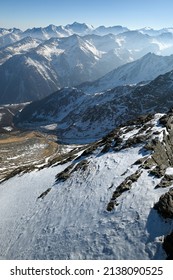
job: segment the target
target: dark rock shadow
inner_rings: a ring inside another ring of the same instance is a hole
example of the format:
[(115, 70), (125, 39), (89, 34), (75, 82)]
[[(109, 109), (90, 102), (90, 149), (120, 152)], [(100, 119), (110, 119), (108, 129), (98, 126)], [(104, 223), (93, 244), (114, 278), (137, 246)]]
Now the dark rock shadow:
[[(146, 241), (146, 251), (148, 252), (150, 259), (158, 260), (161, 259), (166, 259), (166, 254), (162, 247), (163, 237), (171, 232), (173, 227), (173, 221), (170, 219), (165, 219), (161, 217), (155, 209), (151, 209), (151, 210), (148, 217), (146, 225), (146, 229), (149, 234), (148, 238)], [(148, 245), (153, 243), (155, 243), (156, 247), (156, 252), (154, 256), (153, 256), (151, 251), (149, 247), (151, 247)], [(160, 241), (159, 239), (160, 237)]]
[(143, 147), (139, 150), (139, 153), (142, 157), (147, 156), (149, 156), (151, 153), (152, 152), (148, 150)]

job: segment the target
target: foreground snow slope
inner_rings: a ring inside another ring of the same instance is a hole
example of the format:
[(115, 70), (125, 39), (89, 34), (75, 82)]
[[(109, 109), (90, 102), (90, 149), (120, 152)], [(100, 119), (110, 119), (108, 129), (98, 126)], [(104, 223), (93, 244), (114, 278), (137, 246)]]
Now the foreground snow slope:
[[(143, 146), (157, 137), (161, 147), (164, 140), (164, 134), (168, 133), (167, 128), (158, 124), (161, 115), (156, 115), (154, 119), (148, 118), (139, 121), (128, 126), (117, 129), (111, 134), (87, 148), (83, 148), (83, 152), (74, 154), (74, 159), (70, 158), (63, 164), (56, 165), (11, 178), (1, 184), (0, 195), (1, 218), (0, 223), (0, 258), (15, 259), (165, 259), (166, 256), (162, 248), (163, 236), (169, 234), (173, 225), (172, 221), (163, 219), (153, 208), (154, 204), (166, 190), (162, 188), (154, 189), (161, 179), (150, 175), (150, 171), (154, 168), (156, 163), (151, 167), (152, 156), (157, 155), (157, 144), (153, 153)], [(128, 181), (117, 198), (111, 210), (107, 208), (113, 194), (121, 183)], [(148, 168), (135, 162), (139, 159), (147, 164)], [(136, 180), (128, 176), (135, 176)], [(165, 160), (165, 169), (168, 164)]]

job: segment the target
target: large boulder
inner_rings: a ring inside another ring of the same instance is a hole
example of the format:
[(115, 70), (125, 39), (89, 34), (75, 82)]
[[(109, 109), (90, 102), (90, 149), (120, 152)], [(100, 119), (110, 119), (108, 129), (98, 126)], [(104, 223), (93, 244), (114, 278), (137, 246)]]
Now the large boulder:
[(159, 200), (154, 206), (154, 207), (159, 213), (160, 214), (165, 218), (173, 218), (173, 188), (171, 188), (168, 192), (161, 196)]

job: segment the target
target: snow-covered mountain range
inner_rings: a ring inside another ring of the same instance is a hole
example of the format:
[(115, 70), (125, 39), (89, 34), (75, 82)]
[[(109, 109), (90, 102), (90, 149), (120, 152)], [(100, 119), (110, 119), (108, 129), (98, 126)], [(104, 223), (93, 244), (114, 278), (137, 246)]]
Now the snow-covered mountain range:
[(149, 53), (139, 59), (134, 61), (123, 65), (115, 69), (99, 79), (93, 82), (87, 82), (79, 86), (79, 90), (80, 89), (87, 93), (92, 93), (101, 92), (118, 86), (129, 85), (134, 85), (140, 83), (145, 83), (149, 82), (154, 79), (160, 75), (173, 70), (173, 55), (167, 56), (160, 56), (153, 53)]
[(150, 115), (136, 119), (127, 125), (117, 128), (102, 139), (87, 146), (69, 147), (67, 151), (53, 158), (45, 158), (45, 164), (40, 166), (37, 162), (31, 166), (22, 166), (11, 173), (1, 181), (0, 194), (1, 215), (0, 224), (0, 259), (144, 259), (172, 259), (172, 253), (173, 249), (171, 241), (173, 229), (173, 191), (171, 187), (173, 183), (172, 132), (172, 122), (173, 114), (171, 110), (168, 114), (162, 114)]
[[(75, 23), (64, 26), (58, 26), (50, 25), (44, 28), (34, 28), (23, 31), (15, 28), (11, 29), (0, 29), (0, 103), (2, 104), (31, 101), (40, 99), (63, 87), (70, 86), (76, 86), (84, 82), (93, 81), (98, 79), (120, 66), (144, 57), (143, 63), (147, 65), (138, 69), (136, 64), (130, 64), (125, 68), (120, 68), (115, 76), (115, 82), (112, 81), (111, 87), (121, 84), (139, 82), (154, 79), (156, 75), (163, 74), (171, 70), (172, 57), (161, 57), (173, 54), (173, 32), (171, 28), (168, 29), (154, 30), (147, 28), (136, 30), (129, 30), (128, 28), (120, 26), (107, 27), (101, 26), (97, 28), (88, 25)], [(125, 72), (130, 70), (138, 72), (135, 79)], [(160, 57), (150, 55), (149, 62), (145, 56), (150, 52)], [(153, 65), (154, 71), (149, 71), (146, 66)], [(128, 69), (128, 67), (133, 67), (133, 69)], [(114, 74), (110, 73), (110, 76)]]

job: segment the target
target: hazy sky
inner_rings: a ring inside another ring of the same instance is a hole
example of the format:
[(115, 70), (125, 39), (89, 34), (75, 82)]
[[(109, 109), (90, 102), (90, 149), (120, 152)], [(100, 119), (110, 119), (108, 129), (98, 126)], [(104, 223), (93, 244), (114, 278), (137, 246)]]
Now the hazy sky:
[(23, 29), (29, 28), (35, 26), (40, 27), (40, 26), (44, 27), (50, 24), (61, 25), (65, 25), (69, 23), (73, 23), (75, 21), (82, 23), (87, 23), (96, 27), (100, 25), (110, 26), (117, 25), (122, 25), (133, 29), (147, 26), (155, 28), (169, 27), (173, 27), (173, 0), (0, 0), (0, 27), (10, 28), (14, 26)]

